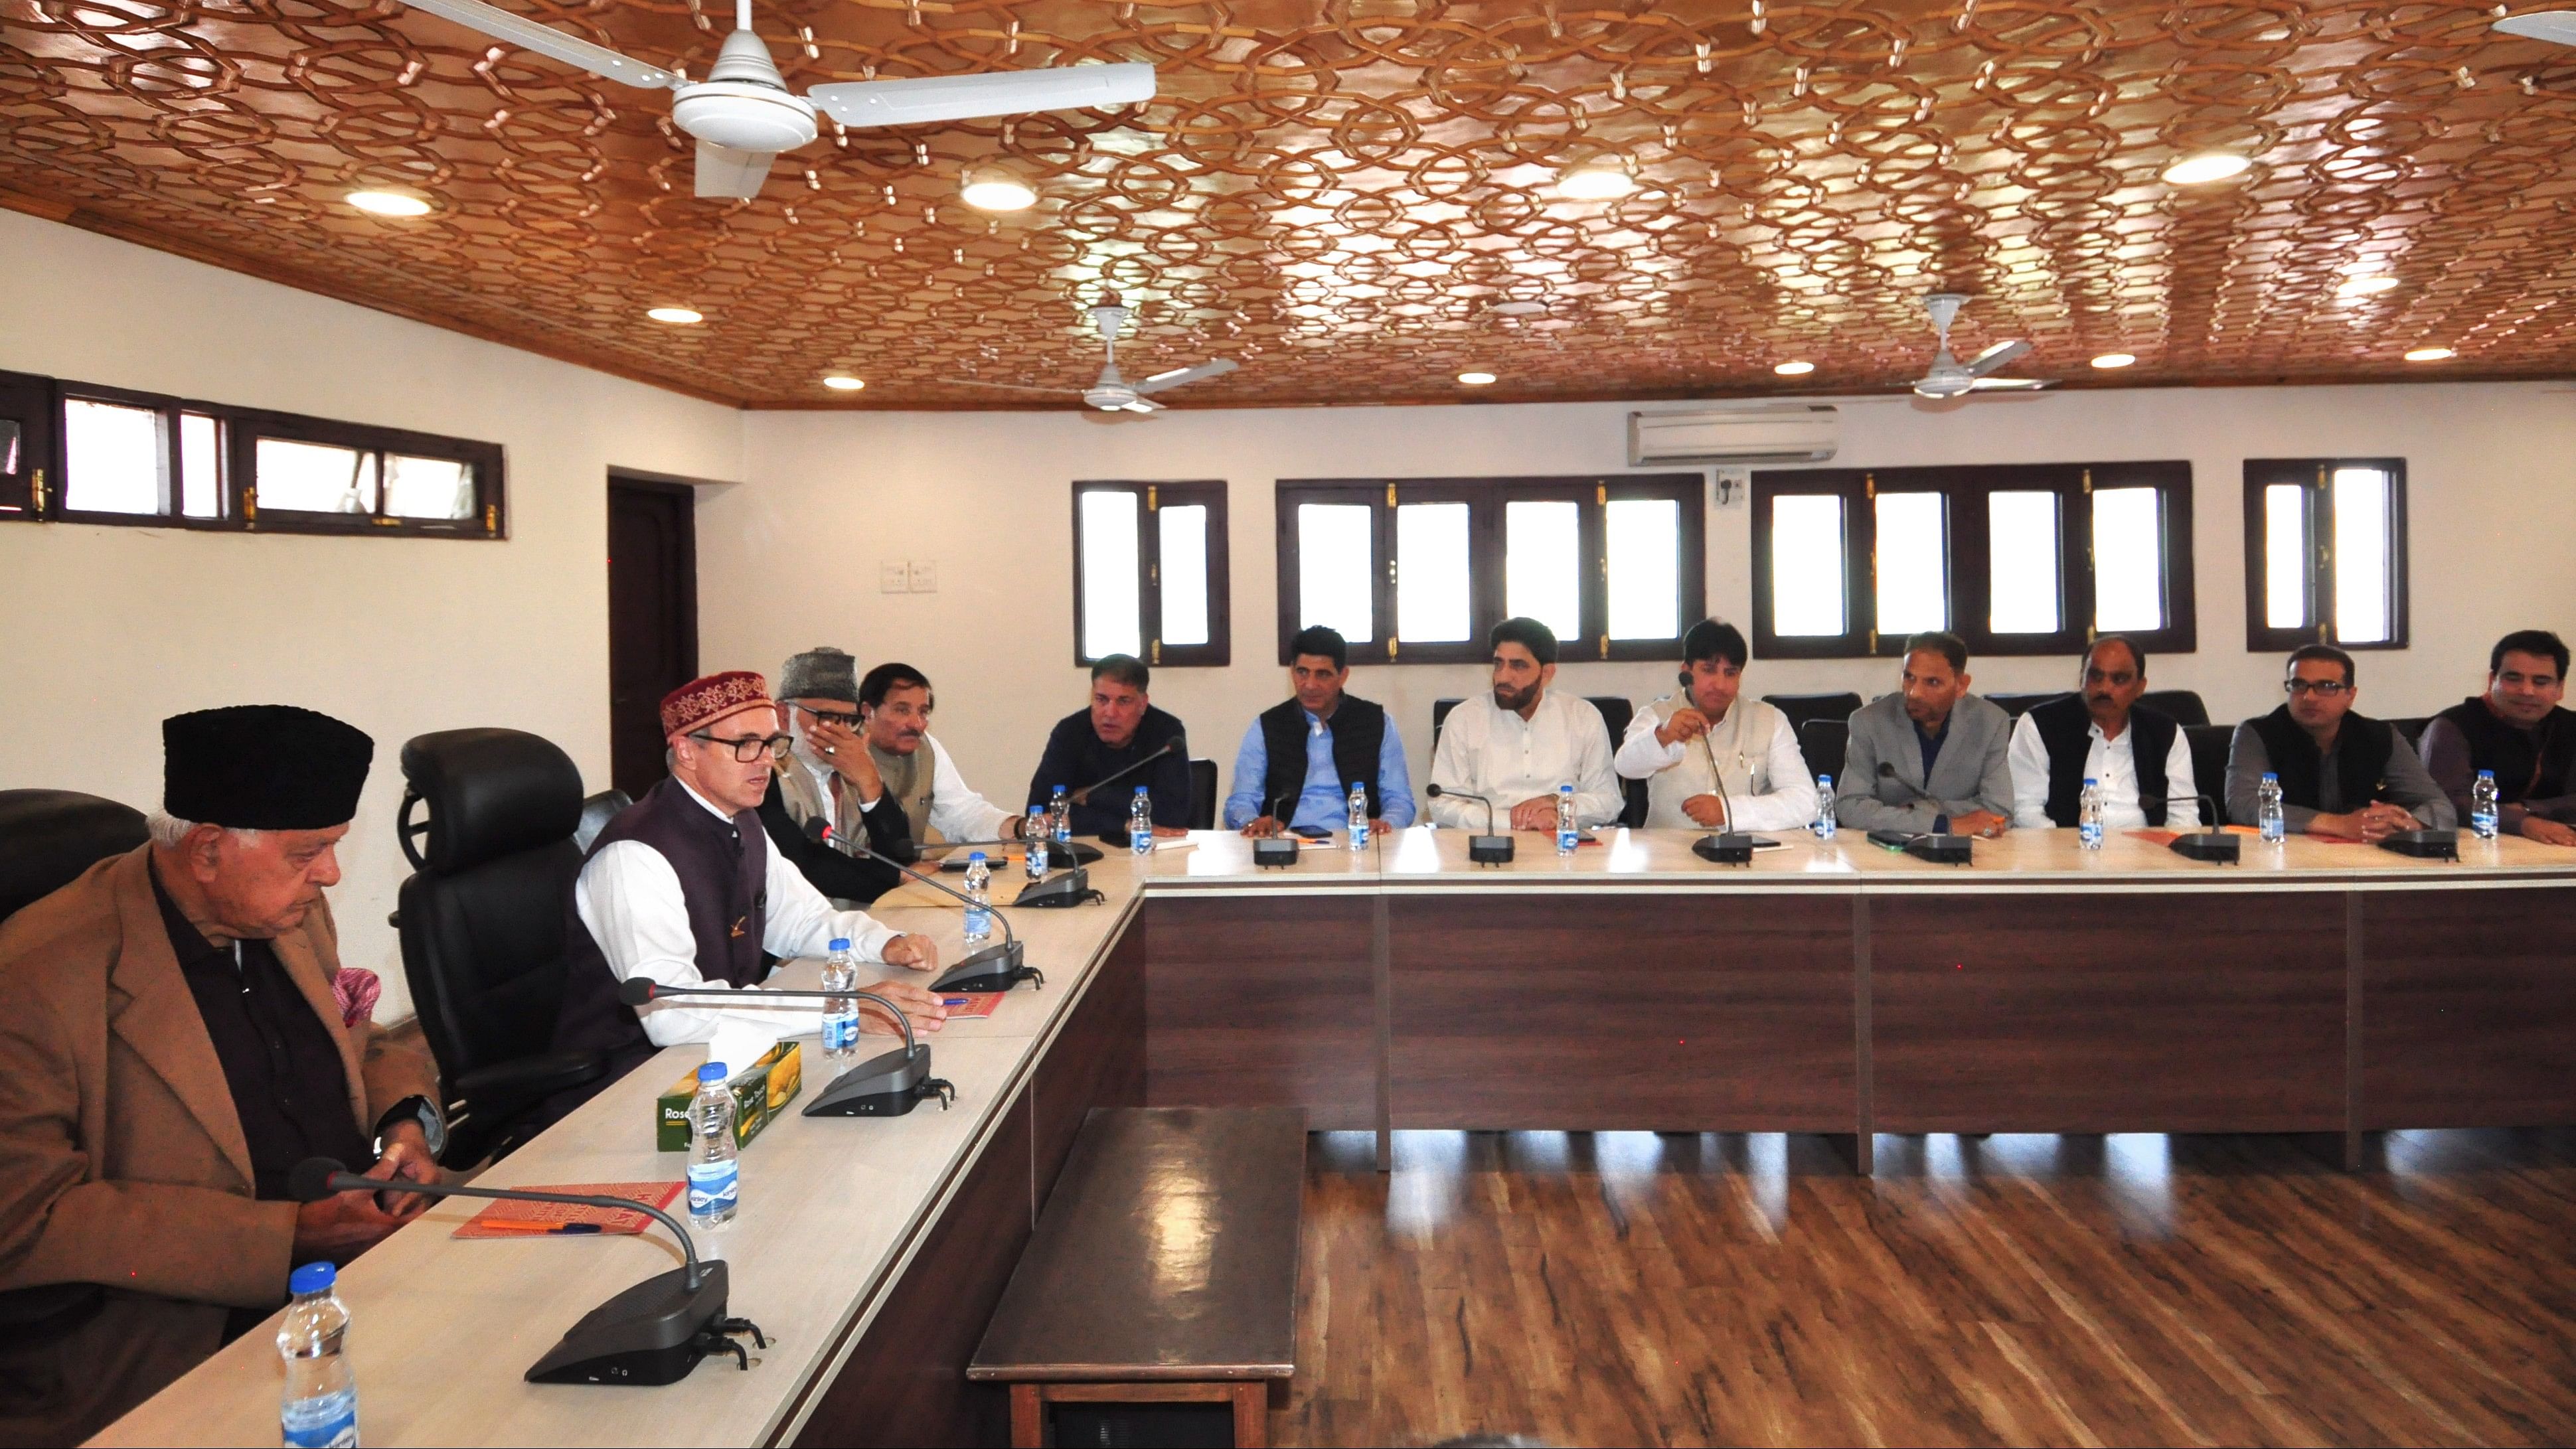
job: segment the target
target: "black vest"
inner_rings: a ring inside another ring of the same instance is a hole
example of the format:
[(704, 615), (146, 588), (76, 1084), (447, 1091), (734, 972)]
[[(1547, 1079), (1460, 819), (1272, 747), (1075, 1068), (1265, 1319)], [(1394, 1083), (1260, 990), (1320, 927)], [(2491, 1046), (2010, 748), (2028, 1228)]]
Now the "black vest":
[[(2322, 811), (2321, 773), (2322, 755), (2314, 740), (2290, 715), (2285, 704), (2251, 722), (2266, 747), (2271, 767), (2281, 786), (2285, 804)], [(2344, 810), (2349, 811), (2386, 796), (2385, 771), (2393, 749), (2394, 729), (2384, 722), (2348, 712), (2337, 735), (2338, 773)]]
[[(694, 960), (703, 979), (742, 987), (758, 984), (769, 972), (762, 953), (766, 909), (765, 876), (768, 841), (756, 812), (744, 811), (731, 827), (697, 802), (676, 780), (665, 778), (640, 801), (619, 813), (599, 835), (584, 862), (613, 842), (631, 840), (653, 847), (670, 863), (680, 881), (696, 950)], [(634, 1009), (618, 999), (619, 983), (570, 899), (566, 900), (567, 973), (553, 1045), (555, 1052), (600, 1052), (608, 1058), (608, 1076), (577, 1089), (584, 1100), (655, 1053)]]
[(2436, 716), (2452, 723), (2469, 743), (2471, 771), (2492, 770), (2499, 788), (2499, 803), (2512, 804), (2528, 799), (2553, 799), (2567, 794), (2570, 777), (2576, 774), (2576, 712), (2554, 707), (2533, 732), (2527, 732), (2498, 717), (2482, 697), (2472, 697)]
[[(1352, 783), (1362, 784), (1366, 791), (1370, 818), (1383, 816), (1377, 774), (1386, 725), (1385, 711), (1377, 704), (1346, 694), (1324, 727), (1332, 738), (1331, 756), (1344, 795)], [(1285, 801), (1288, 814), (1279, 817), (1284, 822), (1294, 815), (1297, 800), (1306, 786), (1308, 726), (1304, 709), (1293, 698), (1259, 716), (1265, 747), (1266, 765), (1261, 812), (1269, 816)]]
[[(2079, 824), (2081, 790), (2090, 746), (2091, 715), (2081, 694), (2071, 694), (2028, 710), (2049, 757), (2049, 787), (2045, 809), (2051, 820), (2062, 828)], [(2142, 812), (2150, 825), (2161, 827), (2167, 819), (2167, 759), (2179, 725), (2175, 720), (2149, 708), (2132, 707), (2128, 726)]]

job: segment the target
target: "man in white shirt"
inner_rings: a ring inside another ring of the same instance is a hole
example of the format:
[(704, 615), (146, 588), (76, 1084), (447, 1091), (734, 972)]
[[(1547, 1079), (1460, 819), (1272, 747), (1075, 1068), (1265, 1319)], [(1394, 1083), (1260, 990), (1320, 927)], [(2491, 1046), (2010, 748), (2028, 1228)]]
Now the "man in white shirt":
[(1442, 826), (1482, 829), (1487, 808), (1450, 792), (1480, 795), (1491, 801), (1497, 819), (1508, 812), (1510, 830), (1553, 831), (1559, 786), (1573, 784), (1578, 825), (1587, 829), (1615, 821), (1625, 803), (1612, 771), (1608, 730), (1598, 710), (1582, 697), (1552, 692), (1559, 647), (1551, 629), (1534, 619), (1516, 617), (1502, 621), (1490, 632), (1492, 693), (1460, 702), (1444, 721), (1434, 755), (1430, 777), (1443, 793), (1429, 802), (1432, 821)]
[[(986, 799), (965, 784), (950, 755), (927, 731), (935, 702), (927, 676), (908, 665), (888, 662), (869, 670), (857, 689), (865, 749), (844, 769), (871, 817), (890, 796), (903, 817), (907, 837), (916, 844), (928, 842), (933, 832), (947, 841), (1018, 839), (1024, 818)], [(892, 833), (870, 830), (871, 844)], [(844, 763), (836, 752), (836, 767)]]
[(1740, 699), (1741, 676), (1750, 654), (1744, 635), (1731, 624), (1704, 618), (1683, 636), (1685, 668), (1677, 677), (1681, 690), (1653, 701), (1633, 717), (1613, 764), (1619, 776), (1648, 781), (1649, 804), (1646, 827), (1664, 829), (1792, 830), (1811, 825), (1818, 813), (1818, 793), (1786, 716), (1765, 701)]
[[(771, 969), (763, 954), (783, 958), (824, 955), (833, 939), (847, 939), (859, 957), (928, 971), (937, 967), (937, 948), (927, 937), (896, 933), (860, 911), (836, 911), (769, 842), (756, 813), (791, 738), (775, 732), (776, 709), (759, 674), (738, 670), (693, 681), (661, 702), (672, 773), (603, 830), (576, 878), (573, 903), (579, 930), (573, 933), (554, 1050), (601, 1053), (609, 1064), (607, 1077), (559, 1095), (549, 1108), (558, 1117), (667, 1045), (715, 1040), (719, 1028), (734, 1022), (795, 1036), (812, 1027), (811, 1003), (765, 1007), (712, 1006), (703, 998), (678, 998), (630, 1008), (619, 997), (620, 983), (640, 976), (664, 986), (751, 992)], [(915, 985), (889, 982), (871, 988), (899, 1004), (918, 1030), (936, 1030), (946, 1015), (938, 997)], [(862, 1029), (895, 1034), (901, 1028), (863, 1001)]]
[(2152, 827), (2188, 830), (2200, 828), (2201, 816), (2188, 741), (2176, 720), (2136, 703), (2147, 685), (2144, 652), (2122, 635), (2102, 635), (2085, 653), (2078, 692), (2035, 706), (2016, 722), (2008, 750), (2016, 828), (2072, 827), (2079, 824), (2082, 785), (2087, 778), (2096, 781), (2103, 797), (2105, 830)]

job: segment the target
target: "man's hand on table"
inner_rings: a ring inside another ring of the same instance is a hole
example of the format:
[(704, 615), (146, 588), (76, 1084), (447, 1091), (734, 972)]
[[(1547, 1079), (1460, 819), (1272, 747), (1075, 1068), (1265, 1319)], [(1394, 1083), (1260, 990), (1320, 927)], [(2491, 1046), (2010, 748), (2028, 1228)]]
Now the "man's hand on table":
[(2576, 827), (2535, 815), (2527, 815), (2520, 830), (2525, 837), (2544, 844), (2565, 847), (2576, 846)]
[(938, 946), (930, 937), (915, 933), (906, 933), (896, 937), (884, 950), (883, 959), (886, 963), (905, 966), (922, 971), (935, 970), (938, 964)]
[[(864, 988), (899, 1005), (917, 1033), (937, 1032), (944, 1023), (947, 1013), (942, 997), (920, 986), (896, 981), (881, 981)], [(900, 1036), (903, 1030), (879, 1003), (862, 998), (859, 1003), (862, 1032), (870, 1034)]]
[(2385, 802), (2373, 802), (2359, 810), (2340, 814), (2319, 814), (2312, 819), (2309, 832), (2342, 836), (2374, 844), (2397, 832), (2422, 828), (2422, 822), (2404, 808)]
[(1726, 822), (1726, 810), (1720, 797), (1712, 793), (1689, 797), (1681, 803), (1681, 808), (1687, 817), (1697, 824), (1715, 829)]
[(2009, 818), (1993, 812), (1979, 810), (1951, 816), (1952, 833), (1989, 838), (2000, 838), (2010, 826)]
[(1265, 838), (1274, 838), (1282, 834), (1284, 827), (1282, 822), (1275, 817), (1265, 814), (1243, 827), (1241, 833), (1245, 837), (1258, 839)]
[(1512, 807), (1510, 813), (1510, 828), (1515, 831), (1553, 832), (1556, 824), (1556, 796), (1539, 796), (1522, 801)]

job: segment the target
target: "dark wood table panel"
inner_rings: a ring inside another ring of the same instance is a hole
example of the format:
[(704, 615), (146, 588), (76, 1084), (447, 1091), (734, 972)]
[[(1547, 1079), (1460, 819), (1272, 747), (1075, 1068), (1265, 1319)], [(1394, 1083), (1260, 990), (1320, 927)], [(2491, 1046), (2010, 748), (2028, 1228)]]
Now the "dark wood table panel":
[(1533, 894), (1472, 898), (1417, 895), (1390, 899), (1390, 1066), (1393, 1121), (1397, 1128), (1852, 1132), (1856, 1122), (1855, 1037), (1850, 902), (1842, 897)]
[(2394, 892), (2365, 896), (2362, 1124), (2366, 1129), (2564, 1125), (2576, 1119), (2576, 889)]
[(1132, 919), (1095, 974), (1083, 1000), (1041, 1059), (1031, 1088), (1034, 1142), (1033, 1208), (1042, 1210), (1088, 1113), (1093, 1108), (1141, 1107), (1145, 1099), (1146, 977), (1146, 930), (1141, 913)]
[(1367, 1130), (1376, 1128), (1376, 1004), (1371, 948), (1371, 900), (1361, 894), (1148, 899), (1142, 910), (1150, 944), (1147, 972), (1147, 1102), (1152, 1106), (1303, 1107), (1313, 1130)]
[(2219, 897), (2136, 892), (2098, 895), (2001, 894), (1938, 897), (1883, 897), (1873, 902), (1873, 1110), (1877, 1131), (2342, 1131), (2345, 1124), (2346, 933), (2343, 895), (2320, 892)]

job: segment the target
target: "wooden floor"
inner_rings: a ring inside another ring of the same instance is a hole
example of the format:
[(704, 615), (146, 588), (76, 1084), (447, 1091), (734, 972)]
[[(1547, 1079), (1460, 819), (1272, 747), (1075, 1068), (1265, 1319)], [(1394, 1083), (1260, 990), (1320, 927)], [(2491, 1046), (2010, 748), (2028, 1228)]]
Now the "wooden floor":
[(1525, 1434), (1552, 1444), (1864, 1443), (2564, 1443), (2576, 1438), (2576, 1132), (2449, 1132), (2373, 1136), (2370, 1171), (2347, 1176), (2325, 1160), (2341, 1142), (2265, 1137), (1880, 1137), (1876, 1180), (1856, 1180), (1823, 1139), (1782, 1136), (1400, 1132), (1393, 1175), (1374, 1171), (1365, 1134), (1320, 1134), (1309, 1153), (1297, 1380), (1271, 1423), (1276, 1444), (1419, 1445), (1462, 1434)]

